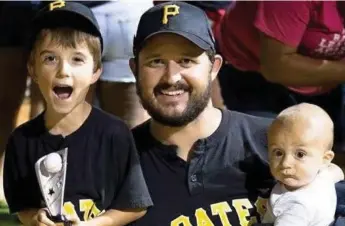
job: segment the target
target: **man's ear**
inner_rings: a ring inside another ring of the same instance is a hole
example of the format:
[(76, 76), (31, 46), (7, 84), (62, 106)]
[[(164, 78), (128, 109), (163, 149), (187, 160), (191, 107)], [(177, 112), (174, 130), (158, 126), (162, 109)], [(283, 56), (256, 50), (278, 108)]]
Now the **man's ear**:
[(103, 70), (103, 67), (101, 67), (97, 69), (94, 73), (92, 77), (91, 84), (93, 84), (97, 82), (101, 75)]
[(134, 58), (130, 58), (129, 61), (129, 65), (131, 70), (133, 74), (136, 78), (137, 80), (136, 65), (136, 59)]
[(329, 150), (325, 152), (323, 158), (323, 162), (324, 164), (328, 164), (331, 163), (332, 159), (333, 161), (334, 156), (334, 152), (331, 150)]
[(212, 65), (211, 73), (211, 77), (212, 81), (216, 78), (219, 71), (223, 63), (223, 60), (221, 56), (222, 55), (216, 54), (214, 58), (214, 61)]

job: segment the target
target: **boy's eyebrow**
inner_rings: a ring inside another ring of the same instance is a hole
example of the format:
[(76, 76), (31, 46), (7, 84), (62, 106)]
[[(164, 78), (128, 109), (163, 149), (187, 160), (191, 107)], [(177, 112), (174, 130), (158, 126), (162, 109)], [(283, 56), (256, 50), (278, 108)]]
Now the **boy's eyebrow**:
[(41, 56), (47, 53), (53, 53), (53, 51), (48, 50), (45, 50), (41, 51), (39, 55)]
[(85, 56), (85, 53), (80, 51), (77, 51), (73, 53), (76, 54)]
[[(50, 50), (45, 50), (41, 51), (39, 55), (41, 56), (48, 53), (54, 53), (54, 51)], [(73, 53), (76, 54), (80, 55), (85, 56), (85, 53), (81, 51), (77, 51)]]

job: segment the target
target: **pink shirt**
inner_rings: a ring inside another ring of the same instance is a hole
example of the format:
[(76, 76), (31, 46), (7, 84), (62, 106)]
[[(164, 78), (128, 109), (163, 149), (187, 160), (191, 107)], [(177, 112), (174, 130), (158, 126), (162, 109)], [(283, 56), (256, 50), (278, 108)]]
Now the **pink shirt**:
[[(215, 30), (215, 35), (218, 42), (222, 54), (225, 60), (237, 68), (244, 71), (258, 71), (260, 67), (259, 55), (260, 53), (259, 32), (262, 32), (271, 37), (276, 39), (289, 46), (298, 48), (298, 53), (314, 58), (332, 60), (339, 60), (345, 58), (345, 37), (344, 20), (341, 14), (345, 16), (345, 2), (327, 1), (261, 1), (256, 2), (238, 1), (233, 8), (228, 10), (221, 23)], [(318, 87), (288, 87), (300, 93), (312, 95), (324, 92), (330, 88)], [(337, 4), (344, 9), (337, 10)]]

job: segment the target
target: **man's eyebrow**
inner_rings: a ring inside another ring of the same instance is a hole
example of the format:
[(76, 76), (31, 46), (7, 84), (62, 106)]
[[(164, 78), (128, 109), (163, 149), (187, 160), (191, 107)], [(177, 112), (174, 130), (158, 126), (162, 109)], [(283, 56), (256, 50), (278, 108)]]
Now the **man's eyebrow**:
[(150, 53), (146, 55), (144, 55), (145, 60), (146, 59), (151, 58), (156, 58), (161, 56), (161, 54), (154, 53)]

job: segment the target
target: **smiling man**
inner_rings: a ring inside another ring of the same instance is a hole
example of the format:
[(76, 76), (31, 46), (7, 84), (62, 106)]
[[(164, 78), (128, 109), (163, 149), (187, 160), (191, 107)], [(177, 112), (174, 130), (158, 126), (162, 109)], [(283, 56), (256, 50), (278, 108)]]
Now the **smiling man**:
[(257, 222), (263, 213), (264, 195), (261, 191), (269, 191), (273, 183), (267, 163), (266, 131), (271, 120), (214, 108), (211, 99), (211, 83), (216, 77), (222, 62), (221, 56), (215, 54), (215, 42), (206, 16), (203, 11), (189, 4), (181, 2), (169, 2), (155, 6), (142, 15), (134, 42), (135, 58), (130, 60), (130, 65), (137, 78), (138, 94), (144, 107), (153, 118), (132, 130), (140, 153), (143, 172), (154, 204), (148, 211), (146, 215), (133, 224), (139, 226), (190, 226), (195, 225), (230, 226), (246, 225), (250, 222)]

